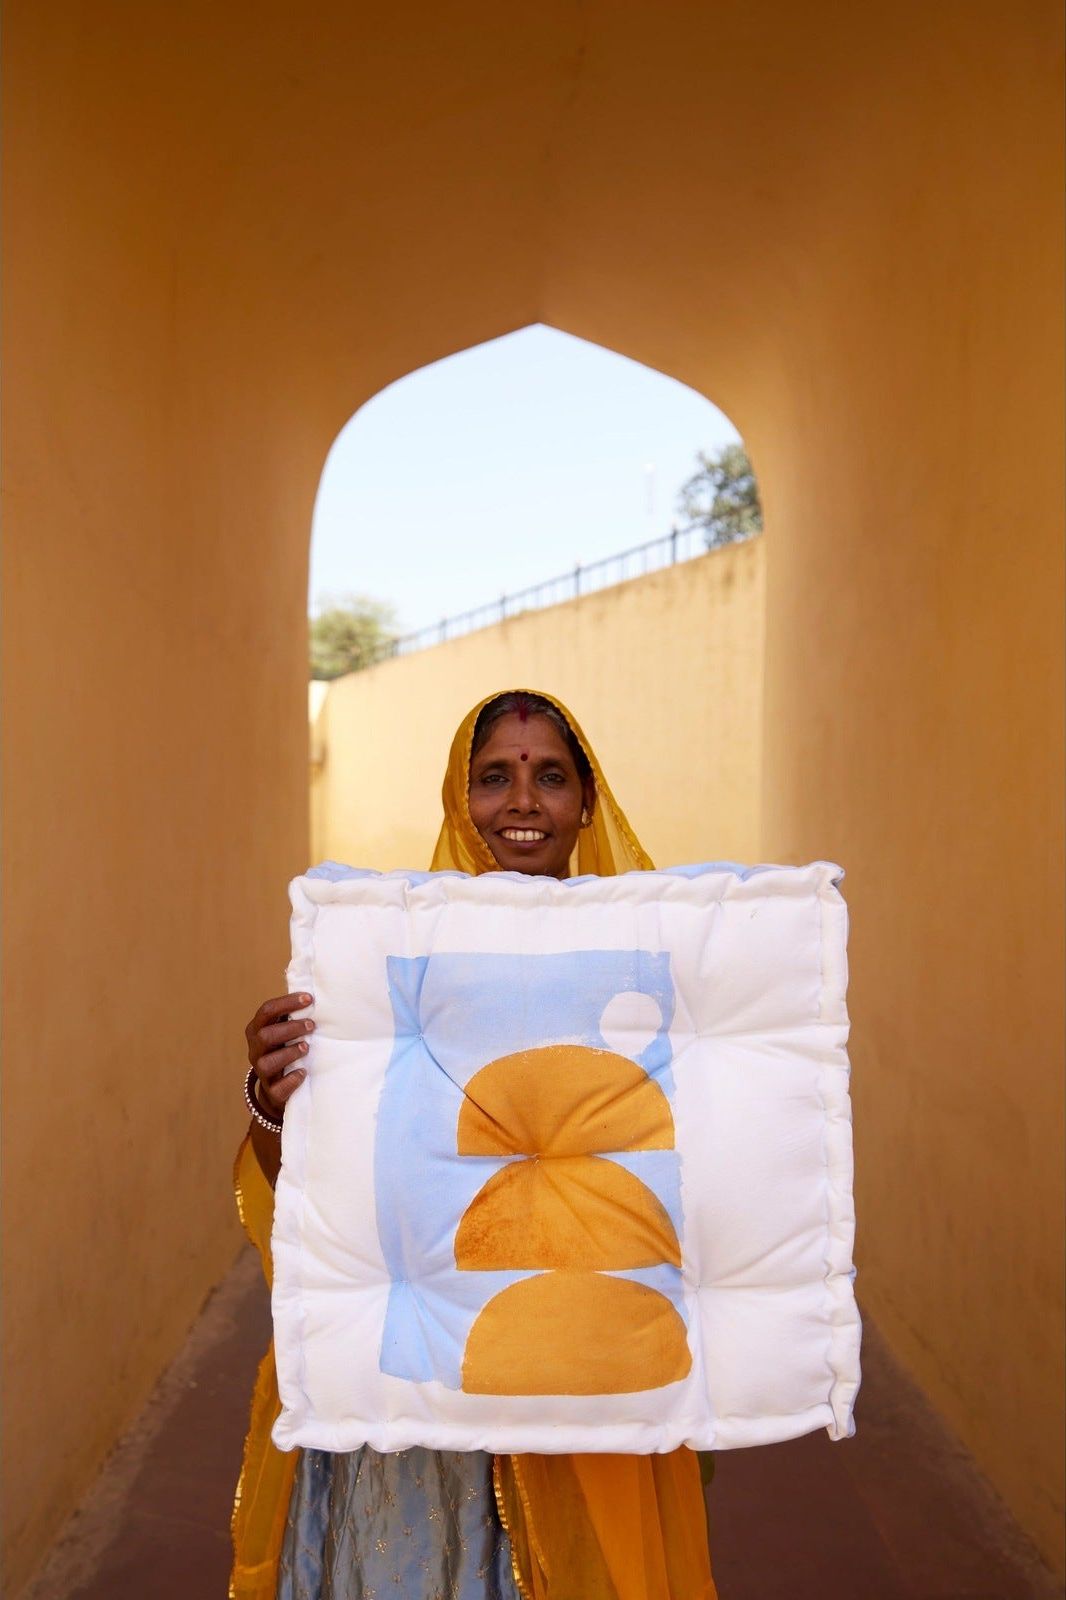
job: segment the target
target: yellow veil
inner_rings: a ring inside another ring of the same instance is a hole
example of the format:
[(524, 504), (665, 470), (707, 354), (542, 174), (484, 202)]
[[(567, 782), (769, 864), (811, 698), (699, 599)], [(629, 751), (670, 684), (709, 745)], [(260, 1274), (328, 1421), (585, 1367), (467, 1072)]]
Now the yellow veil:
[[(469, 771), (475, 725), (483, 708), (501, 696), (495, 693), (476, 705), (460, 725), (452, 744), (442, 791), (444, 821), (431, 861), (431, 870), (458, 870), (472, 874), (498, 870), (496, 861), (471, 820), (468, 801)], [(561, 702), (540, 691), (502, 691), (535, 695), (553, 705), (565, 718), (588, 758), (595, 779), (596, 799), (591, 825), (579, 832), (576, 865), (578, 874), (612, 875), (631, 870), (651, 870), (653, 862), (640, 845), (613, 796), (589, 742)]]
[[(666, 1455), (500, 1456), (493, 1465), (498, 1508), (510, 1539), (515, 1578), (525, 1600), (714, 1600), (698, 1459), (692, 1451), (683, 1448)], [(277, 1568), (297, 1454), (277, 1452), (269, 1437), (279, 1406), (272, 1345), (259, 1369), (232, 1523), (235, 1554), (229, 1600), (274, 1600)], [(462, 722), (453, 740), (443, 787), (444, 821), (431, 861), (432, 870), (461, 870), (475, 875), (498, 867), (470, 818), (468, 800), (470, 756), (477, 717), (496, 694), (480, 702)], [(562, 702), (540, 691), (525, 690), (551, 702), (565, 718), (589, 759), (595, 781), (596, 801), (591, 824), (580, 832), (576, 856), (577, 872), (605, 875), (653, 867), (614, 798), (587, 739)], [(261, 1256), (269, 1283), (273, 1193), (246, 1138), (236, 1158), (235, 1186), (242, 1223)]]

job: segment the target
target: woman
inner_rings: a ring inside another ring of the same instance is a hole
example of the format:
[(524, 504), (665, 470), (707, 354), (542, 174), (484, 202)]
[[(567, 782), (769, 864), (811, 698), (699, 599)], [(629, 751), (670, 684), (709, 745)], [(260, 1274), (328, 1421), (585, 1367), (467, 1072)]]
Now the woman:
[[(261, 1364), (233, 1522), (236, 1559), (229, 1593), (234, 1600), (381, 1600), (593, 1600), (714, 1600), (696, 1455), (684, 1448), (667, 1455), (486, 1456), (415, 1449), (382, 1456), (367, 1447), (341, 1456), (310, 1450), (281, 1455), (268, 1436), (279, 1407), (272, 1351)], [(571, 870), (604, 875), (653, 865), (629, 829), (577, 724), (552, 697), (516, 690), (492, 697), (471, 711), (454, 738), (444, 783), (444, 823), (432, 861), (433, 870), (508, 871), (567, 878)], [(306, 1074), (299, 1064), (314, 1023), (291, 1018), (311, 997), (291, 994), (264, 1003), (247, 1028), (253, 1124), (237, 1158), (236, 1185), (240, 1214), (270, 1276), (269, 1233), (284, 1106)]]

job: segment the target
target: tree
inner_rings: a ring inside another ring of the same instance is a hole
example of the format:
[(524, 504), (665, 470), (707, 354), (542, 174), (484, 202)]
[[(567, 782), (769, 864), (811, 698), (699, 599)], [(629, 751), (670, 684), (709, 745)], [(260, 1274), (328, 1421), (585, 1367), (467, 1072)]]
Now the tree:
[(311, 617), (309, 629), (310, 655), (310, 675), (312, 679), (329, 680), (368, 667), (388, 653), (388, 647), (396, 636), (394, 611), (390, 605), (364, 596), (351, 595), (324, 601), (317, 613)]
[(714, 457), (697, 451), (698, 470), (680, 488), (677, 504), (679, 513), (687, 518), (689, 525), (703, 527), (706, 546), (712, 548), (749, 537), (762, 530), (762, 511), (755, 476), (744, 446), (739, 442), (724, 446)]

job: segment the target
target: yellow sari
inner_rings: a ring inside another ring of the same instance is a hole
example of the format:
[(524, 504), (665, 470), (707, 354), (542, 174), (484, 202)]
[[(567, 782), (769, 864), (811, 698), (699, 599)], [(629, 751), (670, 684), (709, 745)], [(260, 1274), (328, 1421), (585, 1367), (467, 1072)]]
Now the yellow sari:
[[(510, 1541), (515, 1581), (526, 1600), (714, 1600), (699, 1466), (695, 1453), (683, 1448), (665, 1455), (496, 1456), (493, 1477), (500, 1515)], [(298, 1452), (279, 1453), (269, 1436), (280, 1407), (272, 1345), (259, 1368), (232, 1522), (235, 1557), (229, 1590), (230, 1600), (274, 1600), (279, 1557)], [(497, 863), (471, 821), (468, 802), (469, 768), (476, 719), (493, 694), (473, 709), (460, 725), (452, 745), (443, 787), (444, 821), (431, 863), (433, 870), (459, 870), (474, 874), (497, 869)], [(612, 795), (589, 743), (566, 708), (552, 696), (544, 695), (565, 717), (589, 759), (597, 790), (591, 825), (580, 831), (576, 853), (576, 872), (603, 875), (653, 867)], [(235, 1187), (241, 1222), (261, 1256), (268, 1283), (271, 1277), (270, 1236), (274, 1195), (246, 1138), (236, 1158)]]

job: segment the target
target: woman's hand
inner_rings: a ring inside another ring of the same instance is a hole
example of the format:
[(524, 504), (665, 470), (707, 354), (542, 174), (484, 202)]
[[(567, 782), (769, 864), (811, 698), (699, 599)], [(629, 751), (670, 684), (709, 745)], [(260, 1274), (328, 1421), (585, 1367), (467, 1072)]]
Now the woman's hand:
[(305, 993), (291, 993), (264, 1001), (246, 1028), (249, 1060), (258, 1080), (257, 1094), (265, 1109), (280, 1117), (287, 1101), (307, 1075), (303, 1068), (286, 1073), (286, 1069), (308, 1052), (307, 1036), (315, 1029), (313, 1021), (304, 1018), (293, 1020), (290, 1014), (311, 1004), (312, 997)]

